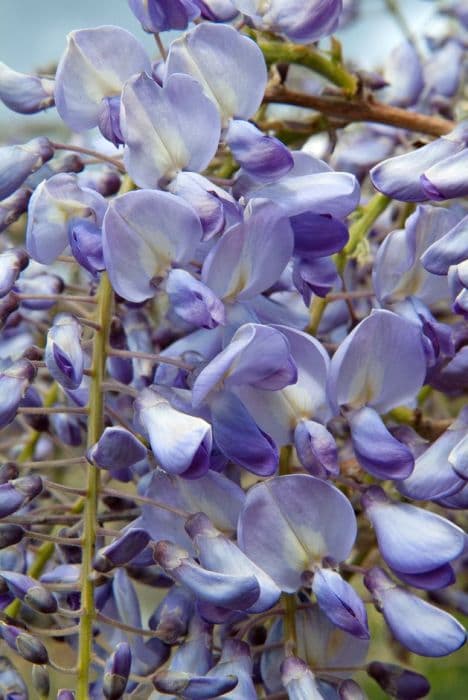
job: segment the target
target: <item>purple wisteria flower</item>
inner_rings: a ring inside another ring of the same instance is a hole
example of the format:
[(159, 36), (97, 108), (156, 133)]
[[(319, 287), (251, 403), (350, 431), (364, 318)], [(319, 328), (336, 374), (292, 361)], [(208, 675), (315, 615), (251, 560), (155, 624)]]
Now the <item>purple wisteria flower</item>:
[[(187, 699), (365, 700), (365, 673), (388, 697), (413, 700), (429, 694), (430, 681), (410, 668), (411, 654), (439, 657), (458, 651), (467, 635), (457, 618), (468, 611), (463, 579), (468, 560), (463, 511), (468, 508), (468, 245), (466, 194), (467, 123), (461, 120), (465, 14), (459, 5), (436, 7), (423, 37), (415, 25), (381, 65), (348, 55), (340, 35), (320, 41), (359, 17), (359, 2), (348, 0), (128, 0), (135, 30), (152, 35), (153, 55), (148, 54), (138, 38), (115, 25), (73, 30), (58, 65), (20, 73), (0, 62), (0, 102), (26, 116), (57, 106), (31, 123), (4, 122), (0, 154), (0, 634), (7, 657), (0, 659), (0, 695), (16, 700), (54, 695), (58, 700)], [(378, 641), (384, 633), (393, 639), (381, 661)], [(382, 25), (392, 2), (374, 20)]]

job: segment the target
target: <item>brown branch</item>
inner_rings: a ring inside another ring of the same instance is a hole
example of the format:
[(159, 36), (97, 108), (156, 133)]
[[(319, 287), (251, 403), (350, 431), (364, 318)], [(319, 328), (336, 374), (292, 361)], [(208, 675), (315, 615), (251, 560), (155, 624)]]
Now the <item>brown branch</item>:
[(288, 104), (312, 109), (320, 112), (325, 115), (341, 119), (346, 123), (363, 121), (381, 123), (434, 136), (442, 136), (454, 129), (455, 123), (444, 118), (422, 114), (395, 107), (370, 99), (366, 101), (361, 99), (346, 99), (341, 97), (308, 95), (292, 91), (281, 85), (268, 86), (263, 102)]

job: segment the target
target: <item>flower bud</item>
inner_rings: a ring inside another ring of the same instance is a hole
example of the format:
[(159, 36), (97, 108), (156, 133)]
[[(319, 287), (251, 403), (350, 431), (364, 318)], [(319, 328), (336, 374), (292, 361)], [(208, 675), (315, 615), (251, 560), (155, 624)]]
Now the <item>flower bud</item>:
[(19, 525), (13, 524), (0, 524), (0, 550), (14, 545), (20, 542), (24, 536), (24, 532), (23, 528)]
[(84, 355), (80, 344), (82, 327), (80, 323), (71, 315), (67, 313), (61, 313), (55, 317), (53, 326), (48, 330), (45, 352), (45, 361), (50, 373), (62, 387), (75, 390), (81, 384), (84, 368)]
[(34, 664), (44, 665), (48, 663), (48, 654), (46, 649), (42, 642), (37, 639), (30, 634), (19, 628), (2, 622), (0, 629), (0, 634), (11, 649), (16, 652), (26, 660)]
[(37, 170), (55, 154), (49, 140), (45, 137), (37, 137), (24, 144), (17, 144), (0, 148), (0, 201), (11, 195), (20, 187), (29, 175)]
[(42, 479), (38, 476), (31, 475), (13, 480), (0, 485), (0, 518), (6, 517), (19, 509), (28, 503), (42, 491)]
[[(64, 283), (62, 279), (55, 274), (42, 273), (31, 277), (23, 277), (18, 280), (15, 286), (15, 291), (25, 296), (32, 295), (53, 295), (60, 294), (64, 288)], [(50, 300), (46, 299), (22, 299), (21, 302), (22, 307), (33, 310), (47, 310), (57, 303), (54, 299)]]
[(46, 109), (54, 105), (54, 81), (50, 79), (26, 74), (15, 71), (5, 64), (0, 62), (0, 100), (11, 110), (23, 114), (32, 114)]
[(29, 257), (24, 249), (18, 248), (12, 248), (0, 254), (0, 297), (3, 297), (11, 291), (21, 271), (25, 269), (29, 262)]
[(17, 220), (27, 209), (29, 200), (32, 193), (30, 189), (26, 187), (22, 187), (18, 189), (11, 195), (3, 200), (0, 204), (0, 232), (2, 232)]
[(0, 468), (0, 484), (4, 484), (8, 481), (15, 479), (19, 476), (19, 472), (17, 464), (14, 462), (5, 462)]
[(75, 694), (73, 691), (66, 689), (59, 689), (57, 693), (56, 700), (75, 700)]
[(82, 441), (82, 427), (78, 416), (61, 413), (59, 414), (55, 414), (50, 417), (51, 424), (55, 433), (64, 444), (73, 447), (77, 447), (81, 445)]
[[(119, 357), (109, 357), (107, 362), (109, 374), (115, 379), (125, 384), (129, 384), (133, 378), (133, 360)], [(122, 323), (119, 321), (113, 321), (110, 331), (109, 343), (112, 348), (123, 350), (128, 350), (127, 339)]]
[(11, 315), (19, 308), (20, 302), (17, 296), (14, 292), (10, 292), (7, 296), (0, 300), (0, 327), (4, 326)]
[(0, 582), (6, 585), (11, 594), (36, 611), (45, 614), (55, 613), (58, 608), (57, 602), (54, 596), (38, 582), (34, 579), (26, 575), (20, 573), (9, 571), (0, 571)]
[(35, 377), (35, 370), (32, 364), (24, 360), (18, 360), (5, 369), (0, 374), (0, 428), (4, 427), (14, 420), (19, 405), (29, 383)]
[(84, 219), (72, 219), (69, 224), (68, 233), (71, 250), (78, 263), (93, 275), (105, 269), (102, 250), (102, 240), (101, 231), (99, 227), (91, 221)]
[(143, 459), (146, 455), (147, 451), (143, 444), (131, 433), (126, 429), (119, 427), (107, 427), (98, 442), (89, 450), (88, 457), (95, 465), (103, 469), (118, 469), (129, 467)]
[(199, 16), (200, 10), (195, 0), (129, 0), (130, 8), (142, 25), (143, 30), (149, 33), (156, 33), (169, 30), (182, 30), (187, 28), (189, 22)]
[[(29, 696), (28, 691), (23, 679), (9, 659), (5, 656), (0, 656), (0, 697), (13, 700), (28, 700)], [(6, 691), (7, 695), (2, 694)]]
[(38, 694), (40, 698), (48, 698), (50, 691), (50, 684), (49, 673), (47, 667), (38, 665), (34, 665), (32, 669), (32, 679), (33, 685)]
[(96, 570), (102, 573), (108, 572), (115, 567), (123, 566), (141, 552), (147, 545), (150, 539), (149, 535), (144, 529), (132, 528), (109, 545), (100, 550), (97, 554), (93, 565)]
[(107, 700), (119, 700), (124, 694), (127, 683), (131, 665), (131, 651), (129, 645), (123, 642), (117, 645), (116, 649), (107, 661), (104, 673), (103, 688), (103, 693)]
[(425, 696), (430, 692), (430, 685), (426, 678), (420, 674), (403, 668), (397, 665), (374, 661), (369, 664), (367, 668), (368, 675), (374, 679), (386, 693), (398, 700), (416, 700)]
[[(43, 406), (42, 398), (36, 388), (32, 385), (27, 388), (23, 398), (20, 403), (20, 407), (33, 407), (38, 408)], [(49, 427), (49, 420), (47, 414), (33, 414), (27, 415), (24, 416), (25, 421), (35, 430), (41, 432), (47, 431)], [(31, 347), (27, 360), (38, 359), (33, 357), (34, 352)]]
[(338, 695), (341, 700), (365, 700), (365, 696), (361, 688), (356, 682), (351, 679), (347, 679), (340, 683), (338, 690)]
[(121, 130), (120, 121), (120, 96), (104, 97), (102, 100), (99, 112), (98, 121), (98, 128), (103, 136), (117, 147), (123, 144), (124, 140)]
[(181, 586), (172, 586), (158, 607), (149, 619), (148, 626), (157, 633), (159, 639), (168, 644), (174, 644), (186, 635), (190, 620), (193, 614), (194, 605), (194, 601), (193, 597), (187, 589)]

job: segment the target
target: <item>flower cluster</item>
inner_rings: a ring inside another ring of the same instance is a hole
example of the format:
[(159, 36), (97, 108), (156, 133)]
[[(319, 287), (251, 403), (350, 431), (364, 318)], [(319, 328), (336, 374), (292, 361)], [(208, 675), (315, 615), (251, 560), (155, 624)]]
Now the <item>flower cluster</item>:
[[(134, 35), (114, 25), (72, 31), (53, 78), (22, 74), (0, 63), (0, 99), (13, 111), (29, 114), (54, 107), (71, 137), (63, 144), (42, 136), (0, 147), (0, 301), (2, 332), (0, 343), (0, 549), (1, 636), (0, 696), (27, 699), (28, 686), (14, 665), (17, 656), (32, 664), (32, 684), (39, 698), (118, 698), (354, 699), (365, 697), (353, 674), (364, 669), (390, 697), (413, 700), (429, 693), (428, 681), (416, 671), (375, 660), (367, 611), (380, 612), (395, 649), (433, 658), (453, 653), (465, 643), (465, 630), (452, 612), (467, 612), (467, 596), (454, 583), (467, 564), (462, 514), (468, 503), (468, 332), (468, 215), (462, 197), (467, 194), (468, 124), (458, 120), (466, 13), (458, 2), (442, 10), (439, 33), (417, 47), (408, 40), (390, 55), (380, 73), (350, 72), (335, 38), (329, 53), (313, 44), (355, 17), (359, 3), (334, 0), (129, 0), (129, 7), (159, 49), (154, 62)], [(159, 33), (177, 29), (172, 42)]]

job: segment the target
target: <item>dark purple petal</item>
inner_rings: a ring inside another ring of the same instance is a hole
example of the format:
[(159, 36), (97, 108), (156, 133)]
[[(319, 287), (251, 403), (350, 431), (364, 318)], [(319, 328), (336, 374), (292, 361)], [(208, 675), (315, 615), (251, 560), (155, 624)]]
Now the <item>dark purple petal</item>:
[(392, 436), (376, 411), (368, 407), (364, 407), (351, 413), (348, 418), (351, 434), (351, 440), (356, 457), (361, 466), (372, 475), (382, 479), (405, 479), (412, 474), (414, 466), (414, 458), (409, 448)]
[(214, 398), (211, 403), (213, 435), (215, 443), (223, 454), (229, 459), (255, 474), (262, 476), (270, 476), (275, 473), (278, 466), (279, 457), (278, 450), (271, 438), (258, 427), (240, 400), (230, 392), (223, 392)]
[(93, 275), (105, 269), (102, 247), (102, 238), (101, 229), (91, 221), (86, 219), (74, 219), (70, 221), (68, 228), (68, 237), (72, 253), (75, 257), (79, 264), (87, 270)]
[(347, 226), (338, 219), (328, 215), (321, 215), (310, 211), (290, 217), (290, 221), (294, 234), (294, 253), (302, 258), (310, 259), (319, 258), (330, 255), (339, 251), (346, 245), (349, 237)]
[(129, 4), (130, 8), (142, 25), (143, 29), (149, 33), (155, 33), (172, 30), (183, 30), (187, 28), (189, 22), (193, 20), (199, 16), (200, 11), (195, 0), (129, 0)]
[(294, 163), (292, 156), (288, 148), (280, 141), (274, 137), (266, 135), (250, 122), (239, 120), (232, 120), (224, 137), (236, 160), (248, 175), (263, 182), (273, 182), (290, 171)]
[(125, 565), (140, 553), (147, 545), (150, 539), (150, 535), (145, 530), (132, 527), (111, 543), (97, 552), (93, 565), (94, 569), (104, 573), (109, 571), (113, 568)]
[(209, 287), (193, 277), (190, 273), (181, 269), (174, 269), (169, 274), (165, 286), (169, 301), (175, 313), (187, 322), (195, 327), (214, 328), (220, 324), (224, 325), (226, 321), (225, 316), (224, 305), (216, 295)]
[(200, 599), (220, 606), (232, 609), (249, 609), (259, 597), (260, 591), (259, 583), (254, 575), (227, 575), (206, 570), (195, 562), (186, 551), (168, 541), (159, 541), (154, 548), (154, 560), (163, 567), (165, 571), (178, 582), (188, 587)]
[(147, 451), (144, 445), (131, 433), (122, 427), (106, 427), (97, 444), (89, 450), (88, 458), (95, 464), (101, 468), (106, 469), (119, 469), (131, 466), (140, 461), (146, 456)]
[(298, 423), (294, 432), (294, 443), (298, 457), (302, 465), (313, 475), (326, 478), (327, 474), (337, 474), (339, 470), (337, 445), (331, 433), (322, 425), (314, 421), (307, 421), (303, 420)]
[(393, 569), (394, 574), (404, 582), (413, 587), (425, 590), (437, 590), (452, 585), (456, 579), (455, 572), (450, 564), (446, 564), (434, 570), (418, 574), (410, 574), (397, 571)]
[(418, 673), (393, 664), (389, 664), (377, 661), (373, 661), (367, 667), (367, 672), (380, 686), (386, 693), (390, 694), (398, 700), (417, 700), (427, 695), (430, 690), (430, 685), (426, 678)]

